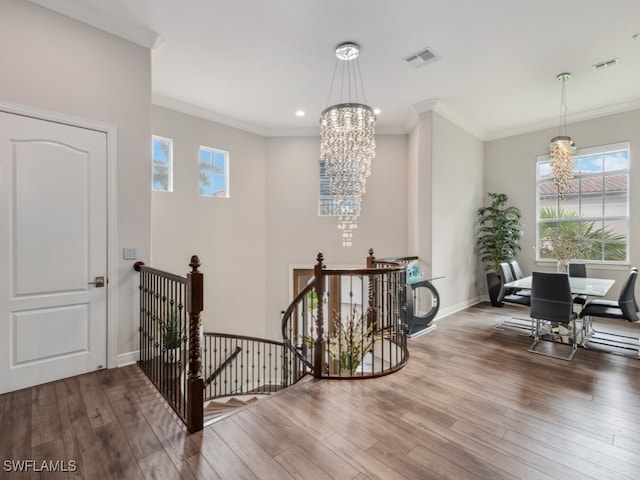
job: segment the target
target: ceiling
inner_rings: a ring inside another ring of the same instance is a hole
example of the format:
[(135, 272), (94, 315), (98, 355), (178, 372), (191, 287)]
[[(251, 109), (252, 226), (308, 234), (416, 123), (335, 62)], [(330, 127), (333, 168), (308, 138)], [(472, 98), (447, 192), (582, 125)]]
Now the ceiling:
[[(565, 71), (573, 75), (566, 85), (568, 122), (640, 107), (640, 30), (640, 0), (351, 0), (31, 0), (128, 38), (152, 44), (152, 87), (154, 103), (212, 119), (264, 135), (319, 134), (319, 113), (325, 108), (336, 61), (333, 51), (338, 44), (349, 40), (361, 45), (359, 63), (368, 105), (379, 108), (377, 133), (407, 132), (419, 112), (434, 109), (483, 140), (559, 125), (561, 84), (555, 77)], [(417, 69), (402, 59), (427, 47), (433, 50), (440, 60)], [(592, 65), (618, 57), (618, 65), (597, 71)], [(307, 112), (303, 118), (294, 115), (299, 108)]]

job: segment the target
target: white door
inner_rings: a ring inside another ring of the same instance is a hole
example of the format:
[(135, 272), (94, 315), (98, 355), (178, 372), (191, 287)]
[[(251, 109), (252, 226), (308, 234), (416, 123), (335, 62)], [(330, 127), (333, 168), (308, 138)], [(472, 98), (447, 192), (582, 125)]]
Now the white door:
[[(107, 252), (106, 133), (8, 113), (0, 112), (0, 393), (18, 389), (106, 367), (107, 345)], [(105, 277), (105, 285), (91, 284), (98, 277)]]

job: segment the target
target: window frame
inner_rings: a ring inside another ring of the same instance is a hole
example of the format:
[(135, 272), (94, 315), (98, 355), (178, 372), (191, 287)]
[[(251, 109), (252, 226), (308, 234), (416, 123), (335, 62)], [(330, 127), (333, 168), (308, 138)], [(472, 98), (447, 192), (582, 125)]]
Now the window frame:
[[(152, 191), (173, 193), (173, 139), (166, 137), (156, 135), (152, 135), (152, 140), (151, 144), (152, 150), (151, 155), (152, 163), (151, 161), (152, 179)], [(155, 145), (156, 141), (168, 142), (169, 146), (169, 151), (167, 152), (168, 158), (168, 164), (161, 163), (156, 161), (155, 152)], [(168, 172), (167, 189), (156, 188), (154, 179), (155, 175), (155, 168), (166, 168)]]
[[(319, 170), (318, 197), (318, 216), (323, 217), (338, 217), (344, 214), (340, 211), (341, 207), (335, 197), (329, 193), (329, 179), (325, 172), (324, 165), (325, 161), (320, 158), (318, 166)], [(351, 204), (345, 200), (343, 205), (347, 208), (351, 208), (351, 210), (343, 213), (349, 215), (353, 215), (353, 212), (357, 212), (355, 216), (359, 216), (360, 206), (356, 200), (352, 200)]]
[[(606, 215), (594, 216), (584, 217), (584, 221), (593, 221), (606, 223), (610, 221), (622, 221), (626, 222), (625, 236), (626, 256), (625, 260), (612, 260), (579, 258), (575, 260), (595, 265), (613, 266), (618, 265), (629, 266), (631, 246), (630, 216), (631, 196), (631, 174), (632, 154), (629, 141), (577, 149), (574, 155), (574, 159), (625, 151), (627, 152), (627, 168), (609, 171), (603, 168), (601, 172), (581, 174), (579, 171), (573, 178), (603, 178), (613, 173), (625, 173), (627, 177), (626, 202), (626, 210), (624, 215)], [(540, 185), (548, 181), (549, 177), (540, 178), (540, 165), (549, 162), (550, 155), (538, 155), (535, 166), (536, 188), (535, 234), (536, 240), (534, 247), (536, 262), (555, 262), (555, 260), (540, 255), (540, 225), (544, 223), (552, 223), (558, 219), (552, 219), (545, 221), (540, 219), (541, 196), (540, 191)], [(582, 205), (583, 192), (579, 192), (577, 197), (578, 205)], [(558, 197), (555, 204), (560, 208), (562, 200)], [(602, 197), (604, 207), (606, 195), (603, 188)]]
[[(230, 198), (229, 171), (229, 159), (230, 155), (228, 151), (222, 150), (217, 148), (200, 145), (198, 152), (198, 159), (200, 179), (199, 180), (199, 195), (203, 197), (212, 198)], [(208, 173), (212, 176), (212, 180), (216, 177), (222, 177), (224, 182), (224, 192), (221, 194), (214, 193), (210, 194), (203, 193), (202, 184), (202, 177), (203, 173)], [(215, 154), (222, 154), (224, 158), (224, 170), (223, 174), (215, 173), (213, 170), (213, 160)], [(203, 165), (201, 157), (203, 152), (207, 152), (211, 154), (211, 172), (203, 172)]]

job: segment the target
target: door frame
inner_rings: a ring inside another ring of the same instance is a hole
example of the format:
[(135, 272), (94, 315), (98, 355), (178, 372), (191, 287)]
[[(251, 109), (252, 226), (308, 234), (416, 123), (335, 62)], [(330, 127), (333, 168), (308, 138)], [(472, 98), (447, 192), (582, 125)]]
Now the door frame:
[(118, 280), (117, 229), (118, 221), (117, 208), (118, 202), (117, 191), (117, 126), (92, 120), (30, 106), (22, 105), (9, 102), (0, 99), (0, 111), (91, 130), (106, 133), (107, 191), (107, 278), (108, 282), (106, 307), (107, 321), (107, 361), (106, 368), (118, 367)]

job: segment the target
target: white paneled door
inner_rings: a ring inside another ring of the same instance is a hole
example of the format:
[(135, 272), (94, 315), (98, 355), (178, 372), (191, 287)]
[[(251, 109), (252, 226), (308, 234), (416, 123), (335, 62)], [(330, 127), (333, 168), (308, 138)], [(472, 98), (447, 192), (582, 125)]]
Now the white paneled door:
[(106, 133), (8, 113), (0, 112), (0, 393), (6, 392), (106, 367), (107, 353), (107, 184)]

